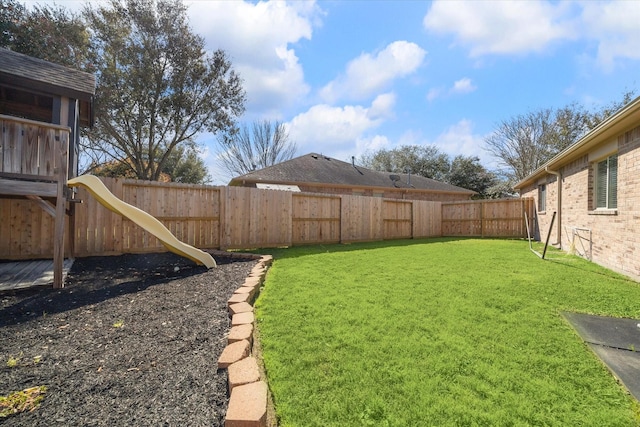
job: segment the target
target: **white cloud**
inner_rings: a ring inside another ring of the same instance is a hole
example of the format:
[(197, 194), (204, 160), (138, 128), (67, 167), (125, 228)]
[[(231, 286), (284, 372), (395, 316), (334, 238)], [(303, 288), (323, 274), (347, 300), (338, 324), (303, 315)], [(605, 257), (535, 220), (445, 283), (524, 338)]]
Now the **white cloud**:
[[(367, 133), (379, 127), (384, 121), (393, 116), (393, 108), (395, 104), (395, 96), (391, 94), (382, 94), (376, 98), (368, 108), (358, 105), (348, 105), (341, 107), (331, 106), (327, 104), (321, 104), (313, 106), (309, 110), (294, 117), (288, 124), (289, 133), (291, 140), (296, 142), (299, 152), (318, 152), (329, 155), (344, 150), (348, 144), (351, 148), (355, 144), (361, 147), (375, 146), (384, 142), (378, 137), (368, 137)], [(365, 151), (350, 154), (360, 154)], [(350, 151), (359, 151), (359, 149)]]
[(473, 129), (473, 123), (469, 120), (463, 119), (446, 129), (442, 134), (438, 135), (432, 143), (453, 158), (458, 155), (471, 156), (476, 156), (480, 159), (480, 163), (489, 169), (496, 168), (496, 161), (491, 154), (486, 151), (484, 142), (485, 136), (474, 134)]
[(393, 108), (395, 105), (396, 99), (396, 95), (393, 93), (387, 93), (379, 95), (375, 98), (370, 107), (367, 113), (368, 117), (373, 119), (384, 118), (389, 118), (393, 117)]
[[(524, 54), (548, 50), (553, 43), (572, 41), (584, 41), (597, 44), (597, 55), (595, 59), (599, 65), (611, 71), (618, 59), (640, 59), (640, 51), (637, 46), (640, 35), (640, 2), (632, 0), (557, 2), (547, 1), (501, 1), (491, 2), (451, 1), (435, 0), (423, 21), (425, 29), (438, 34), (453, 34), (456, 44), (468, 48), (472, 57), (477, 57), (487, 54)], [(586, 43), (584, 50), (590, 48)]]
[(380, 135), (376, 135), (369, 138), (359, 138), (356, 142), (356, 151), (358, 156), (359, 156), (368, 152), (375, 152), (381, 149), (386, 148), (390, 145), (390, 140), (386, 136)]
[(640, 50), (637, 45), (640, 40), (640, 2), (634, 1), (615, 1), (611, 2), (582, 2), (583, 10), (582, 16), (583, 30), (586, 38), (595, 39), (598, 43), (597, 61), (603, 68), (611, 70), (616, 59), (621, 58), (640, 59)]
[(477, 88), (472, 82), (470, 78), (465, 77), (454, 82), (452, 86), (448, 90), (442, 87), (432, 88), (428, 91), (427, 96), (427, 100), (431, 102), (438, 98), (452, 95), (465, 94), (470, 93), (476, 90)]
[(190, 21), (194, 31), (204, 37), (208, 49), (214, 50), (220, 48), (228, 53), (235, 68), (241, 74), (248, 99), (248, 110), (259, 111), (266, 115), (291, 105), (307, 94), (310, 90), (304, 79), (304, 72), (291, 45), (305, 39), (311, 39), (314, 26), (318, 26), (323, 13), (314, 2), (287, 2), (263, 1), (254, 4), (246, 1), (187, 1)]
[(415, 43), (404, 41), (395, 41), (382, 50), (374, 54), (365, 53), (349, 62), (344, 73), (326, 85), (320, 92), (321, 98), (327, 102), (332, 103), (339, 99), (353, 99), (360, 100), (388, 87), (396, 79), (401, 78), (414, 73), (423, 62), (426, 52)]
[(423, 21), (425, 28), (435, 33), (443, 34), (454, 33), (457, 44), (469, 47), (471, 56), (475, 57), (486, 54), (508, 54), (544, 51), (554, 41), (574, 38), (574, 31), (567, 16), (570, 6), (564, 2), (558, 4), (540, 1), (499, 1), (495, 2), (447, 1), (435, 0)]
[(472, 84), (471, 79), (467, 78), (463, 78), (455, 82), (451, 90), (452, 93), (457, 93), (462, 94), (469, 93), (474, 91), (478, 88)]
[(442, 88), (433, 88), (428, 91), (427, 96), (427, 100), (431, 102), (432, 101), (440, 97), (443, 93), (444, 92)]
[(309, 88), (305, 82), (303, 69), (299, 63), (294, 51), (280, 47), (275, 49), (275, 55), (282, 61), (281, 66), (273, 67), (262, 67), (258, 64), (241, 63), (235, 67), (243, 80), (243, 86), (247, 94), (248, 109), (265, 117), (278, 118), (282, 108), (293, 104), (308, 94)]

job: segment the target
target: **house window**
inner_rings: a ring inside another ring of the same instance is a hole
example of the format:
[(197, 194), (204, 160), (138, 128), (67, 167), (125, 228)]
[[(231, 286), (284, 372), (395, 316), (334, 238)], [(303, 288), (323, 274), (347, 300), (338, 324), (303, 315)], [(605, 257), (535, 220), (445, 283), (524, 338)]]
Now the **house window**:
[(546, 184), (542, 184), (538, 186), (538, 211), (543, 213), (546, 209)]
[(595, 209), (617, 209), (617, 174), (618, 170), (617, 165), (618, 156), (615, 154), (595, 164)]

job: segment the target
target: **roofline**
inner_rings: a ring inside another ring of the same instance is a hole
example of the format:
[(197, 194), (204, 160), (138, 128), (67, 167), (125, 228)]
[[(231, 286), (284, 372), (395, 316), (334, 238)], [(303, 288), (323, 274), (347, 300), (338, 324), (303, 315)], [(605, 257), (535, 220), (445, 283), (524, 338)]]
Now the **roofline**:
[(59, 85), (53, 83), (34, 80), (30, 78), (0, 71), (0, 77), (2, 77), (4, 84), (24, 90), (35, 91), (48, 95), (52, 94), (60, 96), (64, 96), (84, 101), (92, 102), (95, 92), (89, 92)]
[(637, 97), (616, 113), (605, 120), (580, 139), (579, 141), (571, 145), (548, 161), (514, 186), (515, 189), (519, 189), (535, 181), (541, 176), (547, 173), (547, 169), (554, 170), (575, 159), (586, 154), (595, 146), (626, 131), (633, 123), (640, 127), (640, 97)]
[(398, 190), (406, 192), (432, 193), (447, 194), (462, 194), (473, 195), (478, 193), (476, 191), (463, 189), (462, 191), (453, 191), (429, 189), (408, 188), (400, 187), (386, 187), (363, 185), (354, 185), (333, 183), (311, 182), (289, 181), (281, 181), (271, 180), (267, 181), (248, 179), (232, 179), (228, 185), (231, 186), (249, 183), (255, 184), (260, 183), (268, 183), (282, 185), (306, 185), (316, 187), (358, 188), (363, 188), (375, 190)]

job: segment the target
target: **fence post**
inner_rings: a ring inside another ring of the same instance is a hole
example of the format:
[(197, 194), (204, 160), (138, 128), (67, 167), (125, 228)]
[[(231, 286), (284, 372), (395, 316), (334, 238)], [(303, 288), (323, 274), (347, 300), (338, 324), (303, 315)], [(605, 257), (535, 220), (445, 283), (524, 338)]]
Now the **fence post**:
[(219, 227), (218, 234), (219, 250), (226, 250), (225, 240), (226, 232), (226, 225), (228, 222), (226, 219), (226, 210), (227, 206), (226, 202), (227, 198), (227, 186), (220, 187), (219, 196)]
[(410, 226), (411, 230), (410, 238), (413, 239), (414, 237), (414, 206), (415, 200), (411, 200), (410, 222)]
[(480, 201), (480, 212), (481, 232), (481, 238), (484, 238), (484, 230), (485, 226), (484, 217), (484, 208), (485, 206), (484, 201)]

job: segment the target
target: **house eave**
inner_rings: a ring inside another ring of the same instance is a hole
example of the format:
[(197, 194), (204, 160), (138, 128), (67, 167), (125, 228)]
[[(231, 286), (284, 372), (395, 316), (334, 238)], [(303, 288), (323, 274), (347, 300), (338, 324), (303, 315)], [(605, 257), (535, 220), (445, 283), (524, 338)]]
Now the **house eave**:
[(537, 181), (540, 178), (548, 173), (547, 170), (557, 170), (566, 164), (578, 158), (587, 154), (600, 144), (604, 143), (616, 136), (628, 130), (634, 126), (640, 125), (640, 96), (616, 113), (604, 121), (577, 142), (564, 150), (548, 161), (518, 183), (513, 187), (518, 190)]

